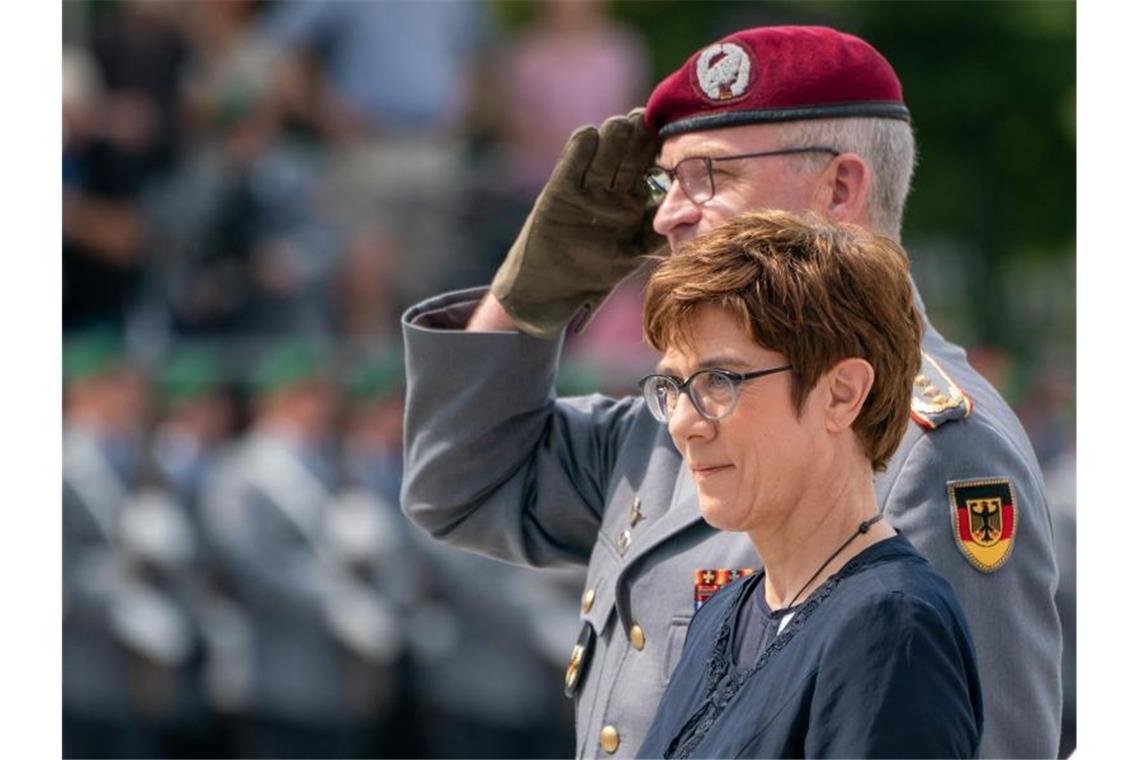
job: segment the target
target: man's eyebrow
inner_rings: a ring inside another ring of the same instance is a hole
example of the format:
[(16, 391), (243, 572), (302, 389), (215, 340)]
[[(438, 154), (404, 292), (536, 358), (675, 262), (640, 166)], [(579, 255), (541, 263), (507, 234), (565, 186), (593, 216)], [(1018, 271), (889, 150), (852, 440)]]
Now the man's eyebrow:
[[(675, 168), (676, 164), (691, 158), (703, 158), (705, 157), (714, 159), (730, 155), (734, 155), (730, 147), (714, 143), (708, 143), (689, 147), (682, 152), (671, 168)], [(656, 159), (656, 165), (665, 167), (660, 154)]]

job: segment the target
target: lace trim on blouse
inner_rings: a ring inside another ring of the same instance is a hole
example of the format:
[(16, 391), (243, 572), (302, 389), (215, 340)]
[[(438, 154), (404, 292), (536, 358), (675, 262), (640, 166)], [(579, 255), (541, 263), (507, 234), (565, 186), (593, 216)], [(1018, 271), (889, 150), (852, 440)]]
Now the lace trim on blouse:
[[(865, 565), (865, 561), (856, 559), (830, 578), (803, 603), (794, 616), (750, 668), (733, 668), (730, 647), (733, 625), (743, 591), (743, 584), (732, 605), (732, 609), (724, 617), (719, 626), (714, 647), (705, 669), (705, 691), (701, 703), (669, 744), (664, 754), (666, 760), (689, 758), (725, 710), (733, 701), (745, 683), (766, 665), (771, 658), (791, 641), (816, 611), (831, 595), (841, 580), (855, 573)], [(757, 576), (757, 583), (762, 582), (762, 576)]]

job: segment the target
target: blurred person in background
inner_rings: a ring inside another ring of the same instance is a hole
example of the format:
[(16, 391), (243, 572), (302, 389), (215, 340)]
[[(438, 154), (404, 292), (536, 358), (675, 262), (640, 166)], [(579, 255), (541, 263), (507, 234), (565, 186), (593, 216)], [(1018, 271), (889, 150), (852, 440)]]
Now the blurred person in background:
[(384, 343), (396, 339), (400, 308), (401, 242), (386, 226), (370, 223), (363, 223), (348, 231), (344, 252), (339, 261), (333, 300), (336, 305), (336, 325), (340, 336), (351, 346), (366, 346), (377, 342)]
[(65, 134), (63, 229), (63, 323), (66, 331), (97, 325), (123, 328), (126, 314), (136, 298), (145, 261), (147, 224), (138, 203), (149, 182), (170, 169), (178, 148), (177, 90), (185, 57), (185, 44), (176, 22), (177, 4), (130, 2), (104, 8), (95, 16), (90, 49), (91, 76), (86, 76), (82, 128), (72, 119), (73, 130)]
[(426, 581), (408, 627), (414, 661), (413, 684), (424, 733), (424, 756), (431, 757), (507, 758), (566, 758), (573, 753), (572, 704), (564, 697), (559, 683), (566, 642), (574, 637), (577, 627), (575, 602), (584, 579), (580, 570), (540, 573), (475, 555), (454, 551), (415, 531), (416, 546), (426, 571)]
[(158, 618), (160, 647), (163, 636), (162, 624), (167, 621), (160, 602), (156, 615), (137, 620), (131, 615), (156, 609), (145, 595), (139, 596), (131, 577), (131, 564), (123, 545), (123, 511), (143, 471), (145, 459), (142, 435), (146, 398), (145, 379), (126, 357), (120, 338), (111, 332), (85, 333), (65, 343), (64, 364), (63, 496), (62, 505), (63, 609), (63, 728), (65, 756), (117, 756), (154, 753), (157, 736), (145, 725), (132, 680), (138, 652), (157, 638), (148, 621)]
[(400, 683), (400, 700), (380, 750), (385, 756), (473, 757), (563, 757), (572, 751), (571, 715), (556, 685), (565, 641), (575, 631), (574, 600), (582, 581), (580, 573), (541, 575), (455, 551), (431, 542), (399, 516), (398, 500), (401, 476), (404, 373), (401, 353), (381, 350), (361, 356), (347, 370), (342, 455), (348, 486), (341, 494), (342, 507), (355, 504), (361, 518), (367, 504), (374, 528), (358, 527), (352, 534), (361, 546), (360, 557), (378, 564), (385, 594), (408, 615), (410, 651), (405, 680)]
[(215, 561), (248, 625), (246, 694), (241, 695), (247, 720), (242, 750), (255, 757), (359, 757), (371, 754), (374, 722), (391, 703), (389, 668), (398, 658), (401, 636), (397, 617), (388, 598), (377, 590), (376, 568), (359, 568), (341, 544), (357, 539), (352, 525), (367, 522), (357, 501), (345, 516), (335, 507), (341, 475), (335, 453), (334, 425), (337, 397), (327, 370), (328, 357), (308, 342), (286, 341), (271, 345), (257, 361), (252, 377), (254, 416), (251, 428), (219, 466), (203, 499), (204, 520)]
[(155, 415), (149, 438), (150, 471), (134, 500), (137, 543), (145, 554), (152, 583), (163, 587), (193, 621), (196, 639), (193, 656), (169, 669), (165, 676), (179, 694), (162, 734), (164, 756), (224, 756), (231, 753), (229, 726), (215, 711), (207, 681), (208, 668), (219, 636), (217, 614), (219, 582), (211, 573), (201, 511), (202, 489), (233, 432), (235, 411), (220, 356), (207, 345), (180, 346), (166, 356), (154, 379)]
[[(761, 566), (747, 539), (713, 530), (700, 519), (692, 476), (640, 399), (593, 396), (556, 400), (552, 389), (565, 327), (582, 330), (614, 286), (659, 248), (680, 246), (741, 212), (765, 208), (814, 211), (831, 220), (853, 223), (898, 240), (914, 162), (914, 138), (900, 83), (890, 63), (863, 40), (825, 27), (791, 26), (745, 29), (707, 45), (659, 84), (641, 111), (576, 130), (490, 287), (447, 294), (410, 308), (403, 321), (409, 376), (402, 506), (409, 517), (443, 541), (504, 559), (539, 566), (588, 565), (581, 632), (565, 674), (570, 691), (577, 694), (577, 752), (588, 757), (635, 753), (673, 669), (695, 606), (718, 588), (717, 580)], [(1057, 752), (1061, 707), (1061, 632), (1054, 598), (1058, 572), (1042, 475), (1028, 438), (1006, 402), (969, 364), (963, 351), (926, 324), (922, 371), (914, 377), (910, 424), (897, 454), (876, 481), (876, 498), (891, 521), (956, 589), (974, 636), (986, 702), (982, 756), (1052, 756)]]
[(101, 325), (121, 329), (138, 283), (143, 220), (132, 202), (140, 184), (139, 172), (121, 155), (132, 146), (121, 147), (117, 142), (130, 141), (130, 136), (107, 133), (106, 101), (98, 69), (86, 51), (75, 49), (64, 52), (63, 231), (63, 330), (74, 331)]
[(267, 18), (263, 32), (282, 51), (276, 75), (277, 92), (287, 125), (304, 128), (328, 147), (332, 163), (324, 198), (337, 220), (350, 229), (367, 222), (383, 228), (400, 260), (400, 303), (407, 303), (434, 288), (455, 252), (458, 207), (467, 181), (460, 126), (470, 108), (469, 70), (484, 40), (486, 5), (472, 2), (427, 3), (404, 1), (379, 3), (330, 3), (309, 0), (279, 4)]
[[(347, 379), (346, 406), (342, 453), (345, 471), (350, 480), (368, 488), (384, 501), (388, 509), (398, 513), (400, 480), (402, 472), (402, 448), (404, 393), (404, 368), (402, 355), (396, 347), (374, 351), (357, 360), (351, 368)], [(402, 532), (407, 529), (407, 523), (401, 518), (397, 524)]]
[(246, 3), (196, 3), (183, 6), (190, 45), (182, 93), (188, 131), (185, 151), (175, 171), (151, 189), (145, 207), (152, 230), (152, 255), (145, 295), (145, 323), (160, 339), (183, 336), (224, 337), (245, 334), (327, 336), (333, 328), (331, 289), (343, 240), (330, 221), (320, 194), (327, 161), (322, 150), (283, 131), (274, 88), (276, 50), (259, 32), (256, 6)]
[(217, 462), (223, 446), (234, 433), (235, 408), (226, 383), (227, 379), (220, 359), (216, 352), (207, 347), (191, 346), (180, 348), (166, 358), (154, 385), (159, 409), (151, 436), (152, 459), (160, 477), (196, 524), (200, 525), (200, 498), (204, 481)]
[[(399, 513), (398, 499), (402, 464), (402, 426), (404, 381), (402, 355), (396, 348), (380, 348), (355, 357), (345, 369), (341, 456), (344, 480), (335, 504), (337, 537), (343, 555), (362, 572), (376, 579), (376, 589), (404, 616), (413, 615), (427, 591), (429, 571), (419, 547), (422, 542)], [(378, 705), (375, 751), (385, 757), (412, 757), (425, 755), (425, 730), (416, 695), (411, 651), (405, 646), (387, 673), (391, 684), (383, 710)]]
[(537, 21), (521, 30), (496, 63), (499, 80), (495, 83), (501, 103), (501, 119), (504, 144), (505, 176), (501, 180), (518, 195), (533, 198), (546, 182), (564, 144), (566, 135), (582, 124), (598, 123), (613, 113), (626, 111), (647, 95), (649, 61), (644, 39), (634, 30), (610, 19), (608, 2), (576, 2), (572, 0), (546, 0), (539, 4)]
[(181, 7), (174, 3), (156, 3), (143, 0), (125, 0), (92, 15), (91, 49), (100, 71), (105, 88), (107, 128), (113, 132), (122, 129), (120, 145), (131, 148), (130, 156), (145, 172), (157, 174), (166, 171), (177, 159), (182, 136), (179, 108), (180, 89), (188, 55), (188, 44), (183, 28)]

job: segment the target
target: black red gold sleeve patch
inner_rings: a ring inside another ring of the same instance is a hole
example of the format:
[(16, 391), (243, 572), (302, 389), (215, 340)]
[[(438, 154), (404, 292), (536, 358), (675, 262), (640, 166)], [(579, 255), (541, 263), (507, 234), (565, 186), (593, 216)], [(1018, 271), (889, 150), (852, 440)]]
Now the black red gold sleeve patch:
[(994, 572), (1006, 562), (1011, 554), (1017, 526), (1018, 515), (1011, 481), (1006, 477), (951, 481), (948, 485), (951, 526), (956, 543), (967, 559), (975, 568), (984, 573)]

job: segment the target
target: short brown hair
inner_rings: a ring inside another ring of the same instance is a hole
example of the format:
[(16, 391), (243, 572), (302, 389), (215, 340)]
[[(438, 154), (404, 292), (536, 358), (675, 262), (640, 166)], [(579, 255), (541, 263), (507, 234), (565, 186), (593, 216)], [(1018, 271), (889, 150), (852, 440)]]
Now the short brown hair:
[(874, 369), (874, 381), (853, 429), (875, 471), (882, 471), (902, 439), (907, 424), (913, 381), (921, 365), (920, 344), (924, 324), (914, 305), (907, 254), (897, 243), (853, 225), (830, 223), (817, 216), (771, 210), (739, 215), (664, 259), (647, 284), (645, 331), (648, 342), (661, 353), (671, 346), (691, 347), (690, 330), (695, 311), (706, 305), (718, 306), (735, 315), (748, 336), (760, 346), (783, 354), (793, 369), (792, 401), (800, 410), (807, 395), (824, 373), (844, 358), (864, 358)]

